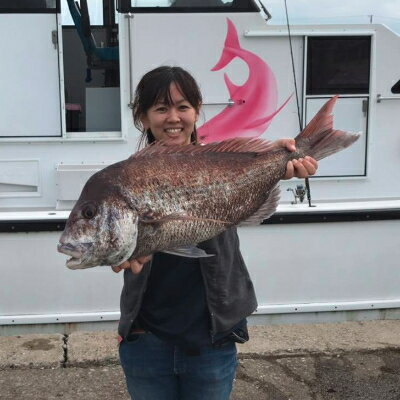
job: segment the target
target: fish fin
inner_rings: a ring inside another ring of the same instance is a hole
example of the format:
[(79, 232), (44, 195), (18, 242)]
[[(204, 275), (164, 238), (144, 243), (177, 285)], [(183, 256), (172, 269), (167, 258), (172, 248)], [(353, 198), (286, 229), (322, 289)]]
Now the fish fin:
[(202, 258), (216, 256), (213, 254), (208, 254), (203, 250), (195, 246), (190, 246), (186, 247), (183, 247), (166, 250), (161, 251), (164, 253), (181, 256), (183, 257), (194, 258)]
[(228, 89), (229, 95), (232, 100), (236, 93), (241, 87), (233, 83), (230, 79), (226, 73), (225, 72), (224, 77), (225, 83)]
[(190, 154), (207, 153), (227, 152), (230, 153), (266, 153), (274, 149), (274, 145), (270, 142), (264, 139), (244, 137), (240, 137), (236, 138), (228, 139), (224, 141), (211, 143), (199, 146), (195, 146), (191, 144), (187, 145), (175, 145), (167, 146), (161, 141), (155, 142), (131, 156), (130, 159), (136, 159), (147, 156), (151, 156), (165, 154), (171, 154), (186, 153)]
[(303, 131), (295, 138), (296, 144), (296, 148), (303, 153), (317, 160), (320, 160), (349, 146), (357, 140), (361, 135), (333, 129), (333, 117), (332, 110), (339, 96), (337, 95), (328, 100), (324, 105), (307, 125)]
[(225, 67), (233, 59), (238, 55), (236, 51), (241, 49), (238, 36), (236, 28), (231, 20), (227, 17), (227, 22), (228, 26), (227, 33), (224, 45), (224, 48), (219, 61), (217, 63), (210, 71), (217, 71)]
[(285, 107), (291, 98), (292, 98), (293, 94), (291, 94), (285, 102), (275, 111), (271, 114), (269, 116), (258, 119), (249, 123), (245, 128), (248, 129), (252, 129), (269, 122), (270, 121)]
[(239, 226), (243, 226), (256, 225), (260, 224), (263, 220), (267, 219), (276, 211), (277, 207), (280, 197), (280, 190), (279, 185), (276, 185), (271, 191), (268, 196), (266, 200), (256, 212), (248, 218), (240, 223)]

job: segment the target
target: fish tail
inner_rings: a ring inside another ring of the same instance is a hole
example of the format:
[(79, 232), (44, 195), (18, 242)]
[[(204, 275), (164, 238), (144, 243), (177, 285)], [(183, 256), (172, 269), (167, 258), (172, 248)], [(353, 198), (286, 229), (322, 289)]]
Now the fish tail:
[(237, 56), (237, 50), (241, 50), (238, 36), (237, 31), (232, 21), (227, 17), (228, 28), (224, 48), (219, 61), (217, 63), (210, 71), (217, 71), (225, 67), (232, 60)]
[(307, 125), (303, 131), (295, 138), (296, 146), (298, 153), (310, 156), (317, 160), (320, 160), (343, 149), (348, 147), (358, 139), (360, 135), (358, 134), (333, 129), (333, 119), (332, 110), (339, 96), (337, 95), (327, 101), (324, 105)]

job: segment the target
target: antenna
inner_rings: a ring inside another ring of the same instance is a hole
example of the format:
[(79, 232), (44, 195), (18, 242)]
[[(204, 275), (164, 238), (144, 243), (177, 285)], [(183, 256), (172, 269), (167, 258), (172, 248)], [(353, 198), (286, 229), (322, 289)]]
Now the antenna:
[[(289, 20), (287, 5), (287, 1), (285, 0), (284, 0), (286, 16), (287, 25), (290, 48), (292, 66), (294, 82), (296, 98), (298, 117), (300, 131), (303, 129), (300, 108), (298, 92), (295, 70), (293, 51), (292, 44), (290, 27)], [(311, 200), (311, 192), (309, 180), (308, 178), (305, 178), (305, 183), (309, 207), (312, 207)]]
[(272, 16), (269, 12), (264, 5), (261, 0), (256, 0), (257, 3), (261, 9), (261, 11), (260, 12), (264, 14), (264, 18), (267, 23), (272, 17)]

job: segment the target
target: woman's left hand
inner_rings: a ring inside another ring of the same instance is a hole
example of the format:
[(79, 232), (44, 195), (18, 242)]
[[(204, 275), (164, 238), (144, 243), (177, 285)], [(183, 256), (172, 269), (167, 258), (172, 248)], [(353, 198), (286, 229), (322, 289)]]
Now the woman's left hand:
[[(301, 178), (306, 178), (310, 176), (315, 174), (318, 168), (318, 162), (312, 157), (307, 156), (303, 158), (291, 160), (287, 164), (285, 176), (281, 179), (290, 179), (294, 177)], [(274, 146), (277, 148), (285, 148), (290, 151), (296, 151), (295, 143), (295, 139), (281, 139), (274, 142)]]
[(124, 269), (131, 269), (131, 271), (135, 274), (139, 274), (142, 270), (144, 264), (151, 260), (152, 256), (151, 255), (149, 256), (143, 256), (136, 259), (128, 260), (121, 264), (117, 266), (113, 266), (111, 267), (113, 271), (117, 273)]

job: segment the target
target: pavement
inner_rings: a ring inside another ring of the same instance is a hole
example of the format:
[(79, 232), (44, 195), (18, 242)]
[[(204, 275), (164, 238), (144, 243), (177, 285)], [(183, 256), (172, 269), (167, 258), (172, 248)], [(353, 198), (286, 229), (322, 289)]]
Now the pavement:
[[(258, 326), (249, 326), (251, 340), (247, 343), (239, 346), (239, 365), (231, 400), (400, 400), (400, 320), (383, 320), (376, 321)], [(76, 332), (68, 335), (54, 334), (37, 334), (0, 337), (0, 399), (67, 399), (128, 400), (123, 374), (118, 361), (116, 332), (98, 332)]]

